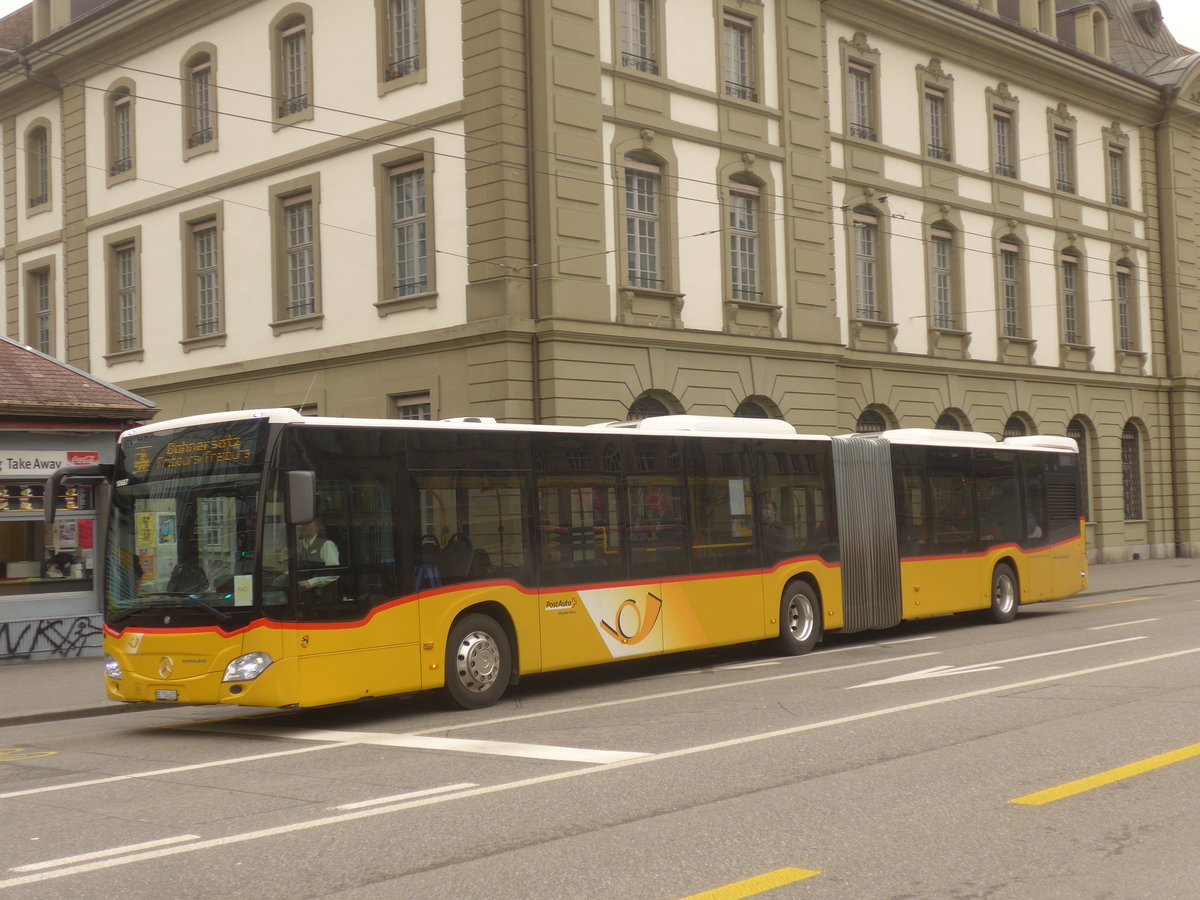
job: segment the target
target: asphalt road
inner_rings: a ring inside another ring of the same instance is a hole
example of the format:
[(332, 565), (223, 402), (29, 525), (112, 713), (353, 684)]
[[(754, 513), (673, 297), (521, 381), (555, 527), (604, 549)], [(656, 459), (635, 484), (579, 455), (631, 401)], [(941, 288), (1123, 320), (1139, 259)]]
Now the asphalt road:
[(1200, 599), (1193, 584), (1029, 606), (1009, 625), (977, 625), (958, 617), (916, 623), (882, 634), (834, 639), (810, 656), (778, 659), (750, 646), (530, 679), (492, 710), (458, 713), (429, 696), (267, 716), (201, 708), (174, 708), (0, 728), (0, 898), (344, 897), (349, 898), (772, 898), (1194, 898), (1200, 895), (1200, 855), (1192, 845), (1200, 823)]

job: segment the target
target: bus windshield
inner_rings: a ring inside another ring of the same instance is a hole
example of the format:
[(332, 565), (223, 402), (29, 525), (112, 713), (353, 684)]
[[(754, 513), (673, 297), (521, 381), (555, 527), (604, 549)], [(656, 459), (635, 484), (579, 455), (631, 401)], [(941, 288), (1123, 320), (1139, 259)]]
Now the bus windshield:
[(259, 464), (264, 423), (242, 422), (198, 427), (179, 432), (133, 437), (123, 440), (112, 504), (105, 574), (105, 619), (114, 626), (144, 613), (158, 614), (170, 608), (189, 612), (189, 621), (229, 625), (237, 611), (254, 607), (254, 580), (258, 559), (256, 532), (262, 476)]

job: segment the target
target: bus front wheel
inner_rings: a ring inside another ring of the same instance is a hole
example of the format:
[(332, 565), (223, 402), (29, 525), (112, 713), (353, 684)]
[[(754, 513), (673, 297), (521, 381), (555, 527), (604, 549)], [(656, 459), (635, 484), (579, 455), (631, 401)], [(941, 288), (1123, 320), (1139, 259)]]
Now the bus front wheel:
[(507, 688), (512, 670), (513, 660), (510, 642), (505, 629), (491, 617), (478, 613), (465, 616), (457, 621), (451, 629), (447, 640), (445, 674), (447, 695), (454, 704), (464, 709), (479, 709), (496, 703)]
[(1004, 623), (1011, 622), (1016, 616), (1019, 603), (1017, 580), (1013, 569), (1006, 563), (1000, 563), (995, 567), (992, 577), (990, 619), (996, 623)]
[(778, 647), (784, 654), (795, 655), (806, 653), (814, 648), (819, 639), (821, 627), (821, 608), (814, 589), (803, 581), (790, 584), (784, 591), (780, 606), (780, 634), (778, 640)]

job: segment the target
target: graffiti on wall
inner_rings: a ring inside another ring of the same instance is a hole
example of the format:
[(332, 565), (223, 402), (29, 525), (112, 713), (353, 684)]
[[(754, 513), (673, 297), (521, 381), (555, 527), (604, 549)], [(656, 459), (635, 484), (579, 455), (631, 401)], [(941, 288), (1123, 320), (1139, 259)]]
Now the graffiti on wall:
[(100, 647), (102, 634), (99, 615), (0, 622), (0, 659), (28, 659), (36, 653), (62, 657), (81, 656), (86, 648)]

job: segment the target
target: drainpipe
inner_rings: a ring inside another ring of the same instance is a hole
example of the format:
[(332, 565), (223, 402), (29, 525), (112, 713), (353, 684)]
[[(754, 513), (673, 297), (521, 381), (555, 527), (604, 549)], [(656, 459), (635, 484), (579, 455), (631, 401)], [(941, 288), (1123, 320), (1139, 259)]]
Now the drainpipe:
[[(1175, 398), (1172, 334), (1180, 335), (1178, 317), (1178, 262), (1174, 232), (1170, 244), (1163, 240), (1167, 232), (1169, 212), (1174, 210), (1174, 180), (1172, 168), (1170, 117), (1173, 90), (1164, 89), (1164, 100), (1162, 112), (1157, 118), (1158, 123), (1155, 127), (1155, 150), (1158, 191), (1158, 221), (1163, 309), (1165, 329), (1165, 374), (1168, 387), (1168, 462), (1171, 484), (1178, 484), (1177, 475)], [(1181, 557), (1183, 545), (1178, 494), (1174, 495), (1171, 504), (1175, 558)], [(1171, 273), (1170, 283), (1166, 276)]]
[(533, 79), (532, 68), (534, 57), (532, 29), (532, 0), (523, 0), (524, 33), (523, 38), (524, 62), (526, 170), (527, 184), (526, 188), (529, 258), (528, 274), (529, 286), (529, 316), (531, 321), (530, 348), (530, 364), (532, 419), (534, 424), (541, 424), (540, 343), (538, 331), (540, 316), (538, 291), (537, 250), (536, 190), (535, 183), (536, 157), (534, 149), (533, 94)]

